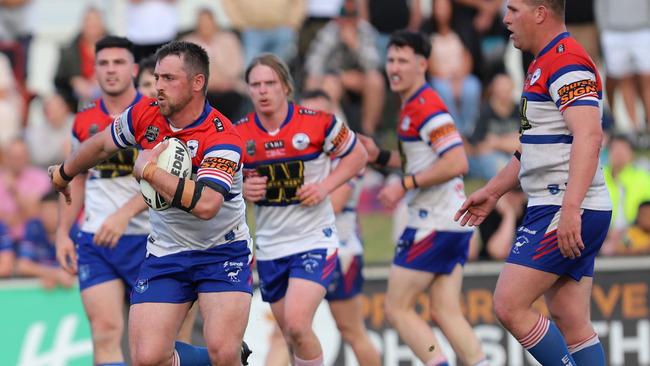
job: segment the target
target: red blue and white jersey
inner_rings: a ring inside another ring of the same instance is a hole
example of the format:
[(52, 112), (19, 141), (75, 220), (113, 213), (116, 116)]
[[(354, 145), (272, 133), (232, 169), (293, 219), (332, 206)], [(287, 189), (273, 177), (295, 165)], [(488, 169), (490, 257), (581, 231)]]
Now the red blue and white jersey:
[[(444, 154), (453, 148), (462, 148), (463, 142), (452, 118), (442, 100), (429, 84), (425, 84), (403, 104), (400, 113), (400, 120), (397, 130), (403, 173), (408, 174), (415, 174), (425, 170), (433, 164)], [(418, 188), (407, 192), (406, 198), (408, 205), (408, 226), (413, 228), (420, 229), (458, 232), (472, 230), (461, 226), (453, 220), (453, 216), (465, 199), (463, 178), (459, 176), (439, 184), (423, 188)]]
[[(132, 173), (135, 160), (137, 156), (137, 149), (132, 148), (123, 150), (92, 168), (88, 172), (88, 178), (85, 183), (84, 220), (81, 230), (93, 234), (97, 232), (106, 218), (115, 212), (136, 195), (140, 195), (140, 188)], [(115, 118), (108, 113), (101, 98), (78, 111), (73, 124), (72, 131), (73, 150), (77, 148), (81, 143), (110, 125)], [(150, 233), (149, 215), (146, 211), (137, 215), (129, 221), (125, 234), (132, 235), (142, 235)], [(131, 105), (136, 104), (142, 97), (138, 93)]]
[[(561, 205), (569, 176), (569, 160), (573, 137), (562, 115), (565, 110), (574, 106), (591, 106), (599, 109), (602, 116), (602, 83), (595, 65), (586, 52), (568, 33), (562, 33), (555, 38), (541, 51), (530, 65), (527, 73), (520, 105), (521, 127), (520, 141), (522, 146), (519, 177), (522, 188), (529, 197), (529, 206), (546, 205)], [(611, 205), (600, 165), (582, 204), (582, 208), (598, 210), (610, 210)]]
[(120, 148), (138, 147), (142, 149), (151, 149), (168, 137), (175, 137), (186, 143), (191, 153), (193, 178), (197, 181), (220, 185), (226, 192), (223, 204), (215, 217), (209, 220), (202, 220), (180, 209), (173, 207), (163, 211), (150, 210), (152, 228), (147, 247), (148, 252), (160, 256), (188, 250), (203, 250), (238, 241), (246, 241), (251, 243), (249, 232), (245, 219), (245, 203), (242, 196), (242, 172), (241, 167), (242, 140), (230, 121), (206, 102), (202, 113), (193, 123), (181, 129), (174, 128), (160, 112), (156, 99), (144, 98), (114, 120), (111, 131), (114, 142)]
[(330, 156), (343, 157), (351, 151), (356, 142), (356, 136), (345, 124), (328, 113), (313, 110), (289, 103), (287, 116), (277, 131), (266, 131), (255, 112), (251, 113), (237, 123), (237, 129), (245, 142), (244, 167), (268, 178), (265, 198), (255, 203), (254, 209), (256, 221), (256, 257), (261, 260), (269, 260), (320, 248), (337, 248), (339, 243), (336, 231), (334, 214), (329, 197), (316, 206), (306, 207), (301, 205), (296, 192), (302, 185), (319, 182), (325, 179), (330, 172)]

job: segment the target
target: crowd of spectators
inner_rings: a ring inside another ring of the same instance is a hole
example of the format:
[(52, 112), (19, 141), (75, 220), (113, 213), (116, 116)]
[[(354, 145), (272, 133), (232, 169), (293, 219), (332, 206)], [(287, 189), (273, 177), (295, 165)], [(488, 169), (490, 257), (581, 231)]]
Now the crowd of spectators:
[[(394, 132), (397, 106), (395, 97), (388, 91), (383, 66), (386, 55), (386, 45), (391, 32), (406, 28), (427, 33), (434, 47), (429, 63), (429, 81), (446, 103), (464, 137), (470, 165), (469, 179), (487, 180), (506, 164), (518, 143), (519, 115), (517, 76), (505, 66), (504, 55), (509, 37), (501, 22), (505, 0), (272, 0), (261, 6), (254, 0), (219, 0), (231, 27), (220, 24), (211, 7), (198, 10), (192, 29), (179, 29), (178, 8), (184, 5), (174, 0), (127, 0), (125, 34), (136, 44), (136, 56), (142, 67), (138, 76), (153, 89), (155, 61), (149, 56), (161, 45), (173, 39), (185, 39), (204, 46), (211, 60), (208, 100), (231, 119), (239, 119), (249, 107), (242, 73), (248, 61), (261, 52), (274, 52), (289, 63), (299, 91), (317, 87), (324, 89), (334, 101), (338, 115), (357, 131), (385, 140)], [(22, 22), (31, 0), (0, 0), (0, 149), (2, 156), (0, 170), (0, 277), (16, 274), (39, 276), (47, 286), (71, 283), (56, 269), (51, 254), (51, 226), (56, 217), (45, 167), (60, 160), (70, 152), (70, 127), (76, 110), (100, 95), (93, 71), (95, 42), (110, 32), (103, 10), (91, 6), (84, 11), (77, 34), (61, 46), (50, 95), (33, 95), (27, 88), (25, 68), (32, 35)], [(567, 1), (567, 25), (599, 65), (606, 80), (606, 121), (612, 120), (614, 106), (622, 105), (632, 124), (627, 129), (616, 120), (606, 125), (609, 138), (601, 156), (615, 208), (610, 232), (603, 255), (650, 253), (650, 179), (648, 145), (650, 98), (650, 2), (646, 0)], [(526, 207), (525, 195), (513, 193), (505, 197), (475, 235), (473, 257), (499, 259), (506, 257)], [(524, 68), (533, 56), (522, 55)], [(624, 103), (614, 102), (619, 94)]]

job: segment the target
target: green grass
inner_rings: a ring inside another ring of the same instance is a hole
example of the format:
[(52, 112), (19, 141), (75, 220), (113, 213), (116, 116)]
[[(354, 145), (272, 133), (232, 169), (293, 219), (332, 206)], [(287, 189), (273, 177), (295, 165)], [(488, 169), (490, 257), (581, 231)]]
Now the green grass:
[(364, 245), (364, 262), (367, 264), (383, 264), (390, 263), (392, 259), (394, 251), (393, 234), (392, 232), (393, 228), (392, 215), (377, 213), (360, 215), (360, 221), (362, 238)]

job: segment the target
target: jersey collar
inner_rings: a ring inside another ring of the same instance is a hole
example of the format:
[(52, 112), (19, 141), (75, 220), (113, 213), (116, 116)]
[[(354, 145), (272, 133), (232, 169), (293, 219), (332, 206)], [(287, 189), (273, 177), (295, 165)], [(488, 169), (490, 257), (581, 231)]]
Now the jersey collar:
[(404, 104), (405, 105), (416, 99), (423, 91), (429, 88), (430, 88), (430, 86), (429, 84), (425, 82), (425, 84), (420, 87), (413, 95), (408, 98)]
[[(109, 116), (110, 116), (110, 114), (105, 106), (103, 98), (100, 98), (99, 103), (101, 111), (105, 114)], [(140, 92), (136, 91), (136, 95), (134, 99), (129, 105), (127, 108), (132, 106), (136, 104), (142, 97), (142, 95)]]
[[(200, 116), (193, 122), (189, 125), (183, 128), (182, 129), (182, 130), (192, 128), (197, 126), (204, 122), (212, 110), (212, 108), (208, 101), (206, 100), (204, 104), (204, 107), (202, 112)], [(165, 118), (167, 122), (170, 126), (171, 128), (171, 124), (168, 118)]]
[(537, 59), (546, 53), (551, 49), (558, 43), (563, 39), (564, 39), (570, 36), (569, 32), (564, 32), (562, 33), (561, 33), (552, 40), (548, 45), (544, 47), (536, 57)]
[[(288, 110), (287, 115), (282, 123), (279, 128), (280, 129), (281, 129), (287, 124), (291, 121), (294, 111), (294, 105), (292, 102), (288, 102)], [(259, 118), (257, 113), (254, 114), (254, 119), (257, 126), (263, 131), (267, 133), (269, 133), (264, 127), (261, 122)]]

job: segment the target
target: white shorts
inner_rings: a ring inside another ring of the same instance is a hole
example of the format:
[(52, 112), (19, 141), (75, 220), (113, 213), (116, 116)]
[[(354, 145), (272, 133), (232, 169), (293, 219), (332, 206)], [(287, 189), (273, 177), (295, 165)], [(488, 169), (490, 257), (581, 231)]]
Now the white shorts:
[(603, 52), (607, 73), (610, 77), (619, 78), (635, 74), (650, 74), (650, 29), (635, 31), (613, 31), (609, 30), (603, 31), (601, 37)]

